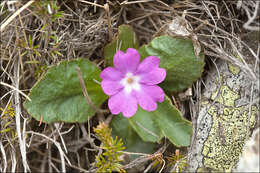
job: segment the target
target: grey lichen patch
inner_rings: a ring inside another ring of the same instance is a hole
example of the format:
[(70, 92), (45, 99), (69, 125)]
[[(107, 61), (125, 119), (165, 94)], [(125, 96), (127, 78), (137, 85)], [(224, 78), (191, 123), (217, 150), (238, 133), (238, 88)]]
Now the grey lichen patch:
[(243, 146), (247, 135), (247, 126), (254, 127), (255, 123), (255, 118), (257, 114), (258, 109), (254, 106), (251, 113), (250, 119), (248, 122), (248, 110), (242, 106), (237, 108), (231, 107), (224, 107), (224, 114), (218, 114), (218, 106), (212, 106), (208, 112), (212, 117), (212, 125), (207, 139), (204, 144), (202, 152), (204, 165), (206, 167), (220, 171), (231, 171), (231, 170), (237, 162), (242, 151)]
[(240, 69), (240, 68), (230, 63), (229, 62), (228, 67), (230, 72), (234, 75), (238, 75), (241, 70)]
[(191, 147), (192, 154), (189, 159), (190, 164), (188, 170), (191, 171), (202, 171), (200, 170), (230, 172), (236, 165), (242, 152), (246, 140), (255, 126), (258, 115), (259, 109), (258, 105), (249, 103), (251, 98), (253, 101), (259, 91), (256, 86), (256, 82), (247, 77), (246, 73), (231, 64), (219, 60), (218, 65), (218, 70), (212, 70), (210, 74), (213, 74), (206, 81), (206, 89), (202, 95), (201, 108), (197, 120), (195, 140)]
[(226, 106), (229, 106), (234, 107), (235, 101), (237, 99), (240, 97), (239, 94), (234, 91), (231, 90), (228, 86), (224, 85), (223, 84), (220, 88), (220, 92), (216, 92), (212, 94), (211, 99), (214, 100), (216, 99), (216, 101)]

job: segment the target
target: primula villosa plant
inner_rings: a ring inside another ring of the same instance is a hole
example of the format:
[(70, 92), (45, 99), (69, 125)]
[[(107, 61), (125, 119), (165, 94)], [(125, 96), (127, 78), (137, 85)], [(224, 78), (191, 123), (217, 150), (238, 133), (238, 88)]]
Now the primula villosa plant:
[(140, 64), (140, 56), (137, 50), (133, 48), (128, 48), (126, 53), (119, 50), (114, 56), (113, 61), (114, 67), (108, 67), (103, 70), (100, 75), (102, 79), (101, 85), (103, 90), (106, 94), (110, 96), (108, 102), (108, 106), (112, 114), (119, 114), (121, 111), (124, 117), (131, 118), (136, 112), (138, 108), (139, 103), (140, 107), (147, 111), (152, 111), (156, 110), (157, 106), (157, 102), (164, 102), (164, 92), (157, 84), (161, 83), (165, 79), (166, 75), (166, 70), (159, 67), (160, 62), (160, 58), (153, 56), (147, 56)]
[[(39, 121), (50, 123), (57, 122), (82, 123), (86, 122), (96, 114), (96, 109), (93, 109), (93, 105), (99, 109), (108, 98), (108, 106), (112, 114), (120, 114), (112, 118), (110, 125), (114, 136), (121, 138), (125, 144), (126, 150), (133, 151), (150, 153), (154, 152), (155, 143), (160, 143), (163, 137), (167, 138), (176, 146), (189, 146), (192, 133), (192, 129), (191, 122), (183, 118), (182, 114), (172, 103), (170, 97), (165, 93), (177, 93), (183, 91), (189, 87), (200, 77), (203, 70), (204, 62), (204, 55), (196, 56), (192, 40), (188, 39), (175, 38), (165, 35), (153, 38), (150, 43), (140, 46), (137, 37), (131, 27), (127, 25), (123, 25), (118, 27), (118, 33), (112, 42), (105, 46), (104, 51), (104, 58), (110, 67), (106, 67), (102, 72), (97, 65), (86, 58), (80, 58), (60, 62), (56, 65), (51, 66), (45, 74), (32, 88), (29, 95), (30, 100), (24, 101), (24, 106), (29, 114)], [(92, 106), (87, 102), (82, 90), (82, 87), (77, 69), (80, 69), (82, 76), (89, 98), (93, 104)], [(156, 85), (160, 83), (160, 87)]]

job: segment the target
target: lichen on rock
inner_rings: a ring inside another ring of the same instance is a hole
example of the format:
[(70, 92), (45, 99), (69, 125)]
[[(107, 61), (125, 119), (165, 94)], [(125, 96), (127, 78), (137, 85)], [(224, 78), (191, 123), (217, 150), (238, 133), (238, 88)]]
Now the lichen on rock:
[[(191, 154), (189, 160), (189, 171), (216, 171), (229, 172), (235, 167), (241, 155), (246, 140), (247, 140), (255, 126), (259, 110), (258, 105), (249, 103), (251, 98), (253, 101), (259, 91), (257, 87), (256, 81), (250, 80), (244, 71), (239, 69), (238, 67), (230, 63), (223, 61), (218, 61), (217, 66), (218, 70), (213, 68), (210, 72), (210, 76), (206, 80), (206, 88), (202, 94), (201, 108), (197, 119), (195, 140), (191, 147)], [(253, 94), (249, 92), (253, 90)]]

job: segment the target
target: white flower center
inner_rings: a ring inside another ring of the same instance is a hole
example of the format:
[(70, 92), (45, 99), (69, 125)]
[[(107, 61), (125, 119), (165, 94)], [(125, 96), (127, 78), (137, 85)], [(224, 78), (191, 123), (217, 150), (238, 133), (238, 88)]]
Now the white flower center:
[(130, 72), (126, 74), (126, 76), (119, 82), (124, 86), (124, 90), (127, 94), (131, 93), (132, 90), (136, 90), (139, 91), (140, 89), (140, 84), (138, 82), (140, 78), (139, 76), (135, 76), (131, 73)]

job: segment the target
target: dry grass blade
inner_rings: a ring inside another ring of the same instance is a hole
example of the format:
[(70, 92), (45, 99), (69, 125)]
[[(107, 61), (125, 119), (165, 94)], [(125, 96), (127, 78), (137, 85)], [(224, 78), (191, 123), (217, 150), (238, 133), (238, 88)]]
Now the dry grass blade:
[[(255, 3), (253, 3), (249, 1), (248, 2), (244, 2), (241, 4), (242, 8), (246, 11), (248, 19), (248, 21), (242, 25), (246, 29), (256, 31), (260, 31), (259, 16), (259, 7), (260, 1), (255, 1)], [(253, 8), (254, 9), (253, 12), (251, 12), (249, 8)], [(255, 24), (255, 26), (252, 26), (252, 24)], [(258, 21), (257, 23), (257, 19), (258, 17)], [(249, 13), (252, 13), (253, 14), (251, 14)]]
[(2, 172), (6, 172), (7, 166), (7, 159), (4, 147), (1, 141), (0, 142), (0, 148), (2, 155), (2, 159), (0, 160), (3, 160), (3, 169), (1, 163), (0, 165), (0, 171)]
[(84, 0), (77, 0), (80, 2), (84, 3), (95, 6), (102, 8), (104, 8), (104, 6), (94, 3)]
[(8, 17), (8, 21), (7, 19), (2, 25), (1, 23), (0, 32), (3, 32), (6, 26), (8, 26), (8, 24), (14, 20), (20, 13), (31, 5), (35, 0), (31, 0), (28, 2), (22, 7), (18, 10), (9, 18)]
[[(14, 91), (14, 97), (15, 111), (16, 117), (15, 115), (16, 123), (16, 131), (18, 136), (20, 151), (22, 156), (22, 160), (24, 169), (24, 172), (30, 171), (30, 168), (27, 161), (26, 152), (26, 141), (25, 132), (24, 134), (26, 127), (26, 118), (24, 121), (24, 125), (22, 129), (21, 126), (21, 117), (22, 113), (21, 112), (21, 108), (19, 92), (17, 91), (18, 90)], [(14, 82), (15, 88), (19, 88), (20, 68), (19, 70), (20, 65), (17, 60), (15, 66)]]
[(10, 88), (24, 96), (24, 97), (30, 101), (32, 100), (24, 93), (20, 90), (14, 87), (13, 86), (3, 82), (0, 82), (0, 85), (6, 86)]
[(66, 172), (65, 161), (65, 157), (66, 159), (70, 165), (71, 165), (71, 164), (63, 151), (59, 143), (58, 142), (43, 134), (31, 131), (27, 131), (26, 134), (31, 134), (40, 136), (45, 138), (55, 144), (56, 147), (58, 148), (60, 155), (62, 172)]

